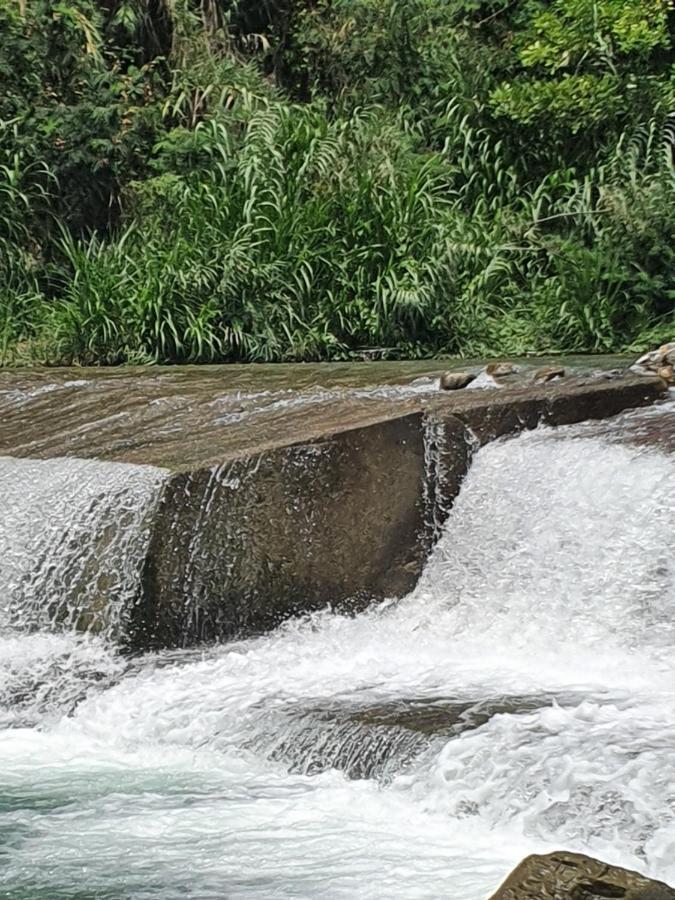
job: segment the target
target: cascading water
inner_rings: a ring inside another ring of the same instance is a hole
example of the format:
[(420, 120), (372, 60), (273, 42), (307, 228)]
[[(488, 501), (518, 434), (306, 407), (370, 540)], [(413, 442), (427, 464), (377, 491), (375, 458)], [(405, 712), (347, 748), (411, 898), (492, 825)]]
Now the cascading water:
[(151, 517), (166, 472), (151, 467), (123, 465), (86, 460), (60, 459), (46, 461), (0, 458), (0, 494), (3, 503), (0, 518), (0, 722), (24, 722), (55, 707), (57, 712), (71, 707), (80, 699), (89, 683), (117, 677), (124, 666), (116, 651), (116, 642), (122, 635), (125, 613), (138, 594), (143, 560), (150, 536)]
[[(483, 900), (525, 853), (555, 848), (579, 849), (675, 882), (675, 737), (671, 728), (675, 712), (675, 554), (671, 538), (675, 456), (615, 440), (605, 426), (540, 430), (480, 449), (417, 589), (401, 602), (389, 602), (356, 617), (323, 613), (293, 622), (264, 637), (189, 652), (147, 654), (90, 688), (69, 715), (37, 714), (35, 722), (0, 733), (0, 894), (9, 898), (199, 898), (444, 898)], [(5, 524), (2, 539), (10, 551), (1, 584), (14, 625), (2, 665), (31, 641), (65, 638), (73, 615), (52, 615), (62, 632), (49, 634), (25, 586), (38, 584), (49, 609), (59, 610), (70, 582), (40, 561), (77, 542), (21, 537), (21, 528)], [(117, 549), (135, 574), (144, 518), (162, 477), (156, 472), (134, 482), (134, 538)], [(29, 517), (32, 489), (3, 473), (17, 499), (9, 506), (12, 522)], [(91, 572), (91, 556), (85, 551), (61, 571)], [(18, 611), (41, 629), (27, 635)], [(63, 502), (62, 530), (72, 521)], [(96, 659), (94, 636), (83, 644)]]

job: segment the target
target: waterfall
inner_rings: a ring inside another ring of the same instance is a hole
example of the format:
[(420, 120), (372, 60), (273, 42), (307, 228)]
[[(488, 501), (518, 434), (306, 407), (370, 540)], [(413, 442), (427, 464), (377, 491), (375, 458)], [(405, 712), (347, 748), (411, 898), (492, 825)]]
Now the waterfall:
[(76, 459), (32, 460), (0, 458), (0, 495), (4, 501), (0, 524), (0, 719), (25, 721), (29, 708), (42, 713), (56, 701), (59, 709), (70, 708), (81, 699), (88, 685), (118, 675), (122, 665), (116, 654), (115, 642), (124, 637), (125, 618), (139, 593), (142, 564), (150, 537), (150, 526), (165, 472), (155, 468)]
[[(622, 424), (610, 423), (531, 431), (478, 449), (454, 505), (436, 516), (439, 539), (415, 591), (353, 616), (324, 611), (296, 619), (264, 636), (185, 651), (147, 653), (129, 661), (108, 651), (124, 629), (124, 608), (134, 600), (150, 514), (162, 488), (162, 471), (75, 461), (40, 463), (3, 461), (0, 473), (6, 504), (0, 535), (5, 636), (0, 642), (0, 672), (28, 671), (57, 695), (26, 712), (18, 689), (0, 737), (0, 894), (43, 900), (88, 896), (108, 898), (280, 898), (484, 900), (523, 855), (565, 846), (675, 882), (675, 735), (675, 551), (672, 538), (675, 455), (623, 439)], [(442, 464), (442, 433), (428, 431), (428, 471)], [(73, 641), (72, 627), (83, 618), (90, 632), (59, 657), (54, 641)], [(83, 681), (64, 678), (63, 666), (97, 672)], [(110, 613), (101, 619), (100, 590), (114, 599)], [(654, 426), (674, 413), (667, 405), (653, 414)]]
[(543, 650), (549, 642), (574, 641), (577, 648), (612, 644), (626, 648), (672, 646), (675, 626), (675, 557), (666, 526), (672, 506), (674, 458), (584, 436), (584, 428), (541, 430), (514, 439), (498, 441), (480, 451), (410, 604), (423, 609), (426, 617), (451, 616), (457, 629), (492, 634), (499, 645), (507, 638), (519, 647), (534, 639)]

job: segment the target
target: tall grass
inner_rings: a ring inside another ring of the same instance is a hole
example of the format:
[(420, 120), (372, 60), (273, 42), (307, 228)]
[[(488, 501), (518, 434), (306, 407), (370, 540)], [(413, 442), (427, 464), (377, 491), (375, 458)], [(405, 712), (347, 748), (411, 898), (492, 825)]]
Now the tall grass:
[(0, 366), (13, 362), (21, 355), (23, 341), (30, 335), (33, 324), (45, 310), (45, 299), (40, 289), (37, 276), (38, 262), (34, 255), (35, 246), (33, 241), (30, 221), (37, 202), (44, 193), (44, 188), (40, 186), (40, 179), (35, 177), (38, 173), (28, 171), (24, 168), (19, 154), (15, 154), (0, 164)]
[(670, 234), (675, 206), (675, 180), (648, 134), (628, 154), (621, 145), (601, 167), (581, 178), (571, 171), (552, 174), (525, 191), (497, 148), (467, 129), (461, 148), (454, 140), (452, 155), (419, 151), (403, 120), (376, 109), (329, 122), (320, 107), (256, 102), (241, 121), (213, 120), (197, 125), (198, 151), (185, 174), (165, 174), (136, 187), (134, 222), (112, 240), (61, 240), (66, 267), (60, 293), (46, 320), (56, 359), (79, 362), (248, 360), (252, 361), (342, 359), (374, 347), (389, 355), (466, 354), (612, 350), (630, 345), (646, 330), (665, 335), (672, 326), (672, 293), (667, 273), (674, 260)]
[[(5, 150), (13, 142), (0, 139), (0, 364), (32, 358), (51, 363), (187, 362), (346, 359), (377, 349), (384, 357), (615, 350), (672, 336), (675, 327), (674, 260), (675, 184), (672, 155), (664, 153), (663, 128), (669, 99), (617, 120), (604, 132), (569, 140), (535, 122), (521, 126), (504, 120), (489, 103), (495, 87), (515, 65), (507, 26), (478, 15), (476, 4), (379, 0), (307, 5), (292, 36), (274, 49), (266, 36), (228, 34), (222, 4), (159, 3), (116, 0), (93, 18), (117, 43), (143, 35), (143, 54), (167, 53), (142, 73), (128, 47), (110, 70), (86, 74), (93, 99), (84, 109), (106, 120), (106, 128), (87, 145), (87, 172), (107, 172), (122, 218), (100, 215), (107, 232), (49, 220), (49, 192), (58, 193), (46, 168), (32, 168)], [(42, 133), (62, 171), (71, 171), (59, 154), (64, 141)], [(248, 45), (258, 47), (258, 65), (244, 59)], [(80, 25), (69, 38), (74, 48), (81, 45)], [(148, 159), (139, 160), (139, 147), (153, 146)], [(100, 103), (115, 96), (115, 114)], [(88, 123), (73, 117), (86, 140)], [(102, 66), (114, 50), (96, 56)]]

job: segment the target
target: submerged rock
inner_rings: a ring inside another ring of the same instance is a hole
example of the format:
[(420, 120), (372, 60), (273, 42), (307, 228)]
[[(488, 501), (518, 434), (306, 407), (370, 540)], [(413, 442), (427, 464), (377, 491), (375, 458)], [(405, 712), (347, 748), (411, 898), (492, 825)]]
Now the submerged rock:
[(458, 390), (467, 387), (476, 377), (474, 374), (466, 372), (444, 372), (440, 378), (440, 388), (443, 390)]
[(500, 362), (496, 363), (491, 363), (486, 366), (484, 370), (486, 374), (494, 378), (501, 378), (511, 376), (517, 374), (519, 370), (517, 366), (507, 362)]
[(545, 383), (565, 376), (565, 368), (558, 366), (548, 366), (536, 370), (533, 375), (533, 383)]
[(633, 871), (610, 865), (584, 855), (563, 851), (542, 855), (532, 855), (522, 861), (492, 897), (491, 900), (594, 900), (602, 898), (620, 898), (624, 900), (675, 900), (675, 890), (664, 883), (643, 876)]
[(277, 703), (274, 710), (261, 706), (258, 712), (264, 724), (247, 747), (275, 761), (285, 762), (292, 771), (312, 775), (331, 769), (339, 769), (349, 778), (367, 778), (385, 782), (401, 772), (415, 759), (435, 745), (439, 748), (449, 740), (483, 725), (499, 714), (524, 712), (548, 707), (554, 702), (560, 706), (577, 705), (583, 697), (574, 693), (554, 694), (543, 693), (530, 695), (503, 695), (478, 699), (434, 697), (385, 698), (369, 701), (347, 696), (331, 701), (308, 705), (293, 703), (284, 708)]

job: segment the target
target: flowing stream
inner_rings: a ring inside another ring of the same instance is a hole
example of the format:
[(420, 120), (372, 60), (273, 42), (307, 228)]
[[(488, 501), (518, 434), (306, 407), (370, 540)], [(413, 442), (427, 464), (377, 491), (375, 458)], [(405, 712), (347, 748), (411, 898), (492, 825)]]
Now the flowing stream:
[(672, 539), (675, 454), (620, 439), (620, 424), (536, 430), (480, 449), (416, 591), (354, 617), (323, 613), (291, 622), (264, 637), (212, 647), (127, 658), (117, 649), (128, 606), (137, 593), (149, 521), (165, 475), (162, 469), (75, 460), (44, 462), (0, 460), (0, 894), (6, 900), (97, 900), (265, 898), (441, 898), (485, 900), (516, 862), (529, 852), (563, 848), (584, 851), (675, 883), (675, 547)]

